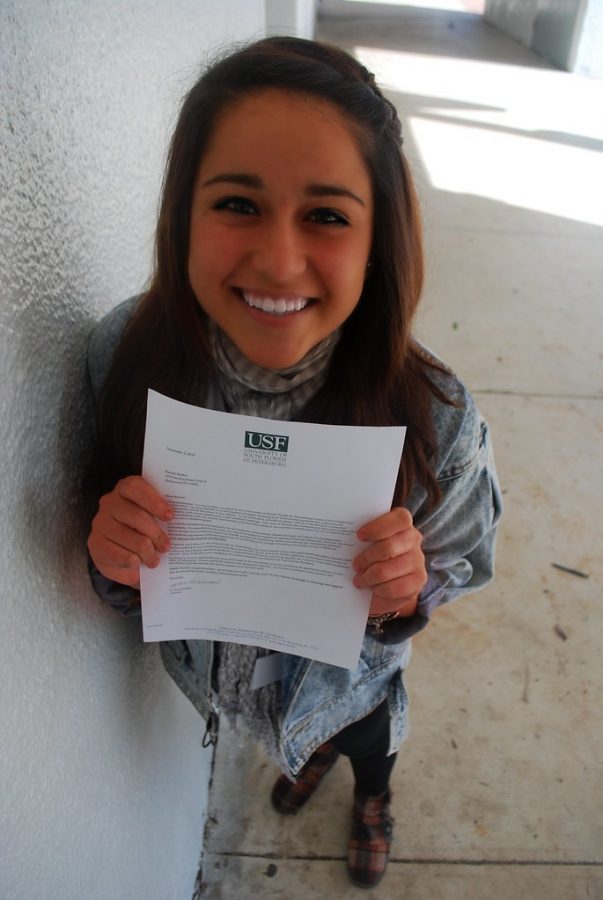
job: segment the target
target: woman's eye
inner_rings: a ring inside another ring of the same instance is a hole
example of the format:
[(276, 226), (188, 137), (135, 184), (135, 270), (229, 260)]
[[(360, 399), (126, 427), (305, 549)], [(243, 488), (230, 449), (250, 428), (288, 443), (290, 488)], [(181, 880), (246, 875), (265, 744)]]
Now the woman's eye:
[(252, 202), (242, 197), (227, 197), (221, 199), (214, 204), (214, 210), (224, 210), (243, 215), (253, 215), (257, 214), (257, 208)]
[(310, 221), (320, 224), (332, 225), (349, 225), (348, 219), (341, 213), (329, 208), (320, 208), (312, 211), (308, 217)]

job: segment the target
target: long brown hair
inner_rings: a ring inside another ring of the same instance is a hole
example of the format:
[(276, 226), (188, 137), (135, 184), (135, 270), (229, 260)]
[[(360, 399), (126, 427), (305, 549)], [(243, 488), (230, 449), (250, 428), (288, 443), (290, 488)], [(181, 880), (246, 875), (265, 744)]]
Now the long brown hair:
[(323, 387), (302, 412), (302, 420), (338, 424), (371, 425), (407, 424), (407, 437), (394, 500), (401, 504), (416, 479), (425, 487), (432, 503), (440, 496), (429, 462), (436, 450), (431, 411), (434, 396), (443, 402), (451, 402), (433, 380), (434, 373), (447, 371), (422, 352), (410, 334), (423, 283), (423, 254), (419, 208), (409, 169), (401, 148), (401, 126), (394, 107), (382, 94), (370, 73), (348, 54), (336, 47), (295, 38), (273, 37), (253, 43), (217, 61), (198, 80), (184, 100), (169, 151), (156, 236), (154, 273), (149, 289), (140, 300), (116, 352), (99, 404), (97, 459), (101, 463), (100, 490), (110, 489), (118, 478), (140, 471), (148, 387), (180, 400), (202, 398), (214, 371), (208, 339), (208, 319), (192, 291), (187, 275), (191, 201), (198, 168), (217, 118), (231, 104), (268, 87), (328, 100), (343, 113), (357, 137), (373, 183), (375, 219), (370, 271), (357, 307), (345, 323)]

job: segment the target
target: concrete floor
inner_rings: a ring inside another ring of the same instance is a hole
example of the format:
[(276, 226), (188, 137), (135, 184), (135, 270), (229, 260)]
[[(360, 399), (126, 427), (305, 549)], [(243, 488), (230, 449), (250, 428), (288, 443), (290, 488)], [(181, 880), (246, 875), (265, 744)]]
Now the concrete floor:
[[(393, 777), (395, 834), (389, 871), (377, 890), (364, 893), (348, 884), (344, 864), (352, 791), (350, 768), (342, 759), (308, 807), (291, 820), (277, 816), (268, 800), (276, 769), (223, 725), (216, 755), (205, 847), (203, 898), (285, 898), (289, 900), (360, 896), (414, 900), (573, 900), (603, 897), (603, 725), (601, 645), (602, 528), (603, 342), (601, 288), (603, 277), (601, 170), (603, 85), (554, 70), (473, 15), (389, 8), (389, 18), (322, 21), (318, 35), (355, 51), (380, 77), (399, 108), (425, 214), (428, 278), (418, 334), (466, 380), (491, 424), (506, 506), (499, 542), (497, 581), (485, 591), (442, 611), (417, 641), (406, 681), (411, 697), (412, 734), (402, 751)], [(581, 570), (588, 579), (555, 569), (552, 562)]]

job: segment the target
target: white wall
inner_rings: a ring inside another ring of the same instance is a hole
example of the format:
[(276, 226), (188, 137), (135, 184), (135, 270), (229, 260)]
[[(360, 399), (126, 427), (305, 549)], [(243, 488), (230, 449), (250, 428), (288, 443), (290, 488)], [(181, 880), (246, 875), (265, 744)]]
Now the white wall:
[(0, 5), (0, 333), (0, 424), (2, 511), (0, 540), (3, 586), (0, 668), (0, 898), (12, 900), (190, 900), (201, 850), (210, 757), (201, 750), (202, 721), (161, 669), (156, 646), (141, 647), (138, 625), (102, 608), (86, 582), (78, 484), (86, 443), (84, 423), (84, 354), (90, 324), (115, 303), (140, 289), (148, 274), (157, 197), (167, 137), (178, 99), (192, 79), (207, 48), (264, 34), (264, 0), (106, 0), (90, 3), (85, 0), (4, 0)]
[(573, 60), (571, 68), (577, 74), (603, 79), (603, 0), (588, 0), (587, 6), (585, 10)]
[(585, 10), (590, 2), (599, 4), (600, 0), (487, 0), (485, 12), (486, 20), (546, 59), (564, 69), (573, 70), (577, 47), (581, 33)]
[(485, 14), (486, 20), (525, 46), (531, 47), (535, 19), (537, 14), (540, 0), (487, 0)]
[(266, 30), (269, 35), (285, 34), (310, 39), (314, 37), (317, 10), (317, 0), (266, 0)]

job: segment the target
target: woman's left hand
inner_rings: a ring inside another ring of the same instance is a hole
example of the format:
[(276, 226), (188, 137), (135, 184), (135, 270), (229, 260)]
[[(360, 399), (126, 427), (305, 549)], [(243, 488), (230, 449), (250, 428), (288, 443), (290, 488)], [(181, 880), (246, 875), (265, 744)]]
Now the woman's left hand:
[(425, 558), (421, 548), (422, 536), (414, 526), (411, 514), (405, 508), (398, 507), (361, 527), (357, 533), (358, 539), (364, 542), (371, 542), (370, 546), (355, 557), (353, 567), (356, 574), (352, 582), (358, 588), (370, 588), (372, 592), (370, 615), (374, 616), (396, 611), (402, 617), (412, 616), (415, 612), (420, 591), (427, 582)]

